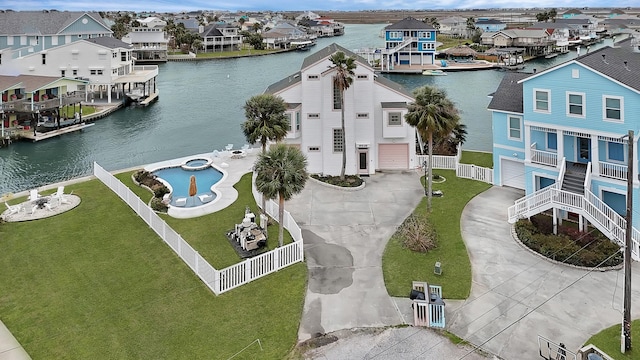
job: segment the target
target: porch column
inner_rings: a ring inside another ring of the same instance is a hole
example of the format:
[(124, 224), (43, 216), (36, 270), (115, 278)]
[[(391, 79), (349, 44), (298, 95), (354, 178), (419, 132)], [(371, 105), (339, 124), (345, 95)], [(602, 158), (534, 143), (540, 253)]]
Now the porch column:
[(554, 235), (557, 235), (558, 231), (558, 212), (557, 208), (554, 207), (553, 210), (553, 231)]
[(598, 136), (593, 134), (591, 136), (591, 149), (592, 153), (591, 155), (592, 169), (592, 173), (595, 173), (594, 172), (598, 175), (600, 174), (599, 163), (599, 155)]
[(561, 164), (562, 158), (565, 157), (564, 152), (564, 135), (563, 130), (556, 130), (557, 152), (558, 159), (557, 163), (557, 167), (560, 168)]
[(530, 125), (525, 124), (524, 133), (524, 146), (525, 158), (525, 162), (530, 163), (531, 161), (531, 132)]

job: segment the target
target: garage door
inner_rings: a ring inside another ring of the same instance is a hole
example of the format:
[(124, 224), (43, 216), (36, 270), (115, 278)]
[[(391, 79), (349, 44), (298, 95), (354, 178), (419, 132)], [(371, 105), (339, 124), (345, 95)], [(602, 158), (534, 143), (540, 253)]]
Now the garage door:
[(378, 169), (408, 169), (409, 159), (409, 151), (408, 144), (380, 144), (378, 154)]
[(525, 189), (524, 164), (520, 162), (507, 160), (502, 159), (501, 164), (501, 181), (503, 186), (508, 186), (513, 187), (519, 189)]

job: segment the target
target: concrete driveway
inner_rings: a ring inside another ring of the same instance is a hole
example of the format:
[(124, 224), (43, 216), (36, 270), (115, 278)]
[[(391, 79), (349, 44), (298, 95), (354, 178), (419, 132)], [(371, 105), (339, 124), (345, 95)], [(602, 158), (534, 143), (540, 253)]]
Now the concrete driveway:
[(388, 240), (405, 218), (412, 212), (424, 195), (416, 172), (400, 173), (379, 173), (366, 179), (366, 187), (358, 191), (348, 191), (332, 189), (310, 180), (303, 192), (287, 203), (286, 207), (303, 229), (306, 261), (309, 269), (309, 281), (299, 333), (299, 340), (303, 341), (320, 334), (328, 333), (338, 330), (362, 327), (376, 327), (403, 324), (403, 318), (393, 300), (389, 297), (384, 284), (381, 265), (382, 254)]

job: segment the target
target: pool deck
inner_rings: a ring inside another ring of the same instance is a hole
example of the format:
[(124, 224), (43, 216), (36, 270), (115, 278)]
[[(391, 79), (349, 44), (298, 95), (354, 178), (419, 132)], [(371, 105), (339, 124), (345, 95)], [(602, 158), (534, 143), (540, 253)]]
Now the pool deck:
[(217, 183), (212, 186), (212, 190), (217, 194), (216, 199), (203, 205), (194, 207), (180, 207), (170, 205), (167, 214), (175, 218), (191, 218), (205, 215), (213, 213), (223, 209), (231, 205), (238, 197), (238, 193), (234, 186), (241, 178), (246, 173), (251, 172), (257, 155), (260, 151), (259, 148), (244, 150), (244, 156), (233, 155), (231, 151), (219, 151), (215, 153), (208, 153), (193, 155), (175, 159), (150, 164), (144, 167), (145, 170), (152, 171), (162, 168), (178, 166), (191, 159), (212, 159), (214, 167), (223, 173), (223, 178)]

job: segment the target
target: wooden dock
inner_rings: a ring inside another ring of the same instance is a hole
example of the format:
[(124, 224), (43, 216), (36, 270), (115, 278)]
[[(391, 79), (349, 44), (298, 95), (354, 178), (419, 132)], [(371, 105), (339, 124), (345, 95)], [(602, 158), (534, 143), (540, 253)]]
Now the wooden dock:
[(96, 125), (92, 123), (83, 123), (74, 125), (46, 132), (34, 132), (30, 130), (24, 130), (21, 135), (22, 138), (30, 140), (36, 142), (48, 139), (69, 133), (81, 130), (94, 125)]
[(157, 91), (151, 94), (142, 101), (139, 102), (138, 105), (143, 106), (147, 106), (158, 99), (159, 95), (159, 91)]

